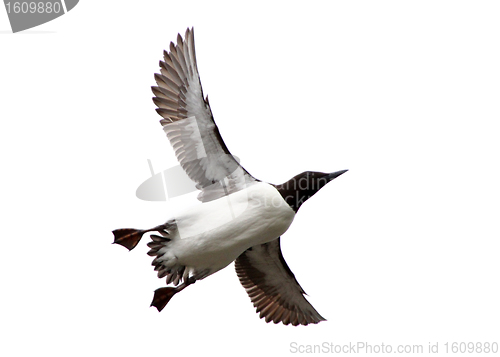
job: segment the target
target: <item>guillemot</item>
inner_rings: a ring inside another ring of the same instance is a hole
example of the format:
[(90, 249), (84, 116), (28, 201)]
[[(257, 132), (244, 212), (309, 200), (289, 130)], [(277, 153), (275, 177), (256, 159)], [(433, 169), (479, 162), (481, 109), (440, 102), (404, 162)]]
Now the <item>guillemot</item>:
[(246, 171), (229, 151), (222, 139), (211, 112), (208, 97), (204, 98), (196, 62), (193, 28), (188, 28), (183, 39), (178, 33), (177, 44), (170, 42), (170, 51), (164, 51), (159, 73), (155, 74), (156, 86), (152, 87), (157, 112), (163, 117), (160, 121), (181, 166), (200, 191), (198, 197), (200, 204), (153, 228), (143, 230), (126, 228), (114, 230), (114, 242), (132, 250), (139, 242), (145, 233), (158, 231), (159, 235), (151, 235), (148, 255), (155, 257), (152, 263), (160, 278), (166, 278), (167, 287), (156, 289), (151, 305), (161, 311), (174, 295), (194, 283), (224, 268), (234, 261), (237, 275), (261, 318), (268, 322), (298, 325), (307, 325), (325, 320), (304, 297), (305, 292), (300, 286), (284, 259), (280, 247), (280, 237), (290, 226), (301, 205), (329, 182), (347, 171), (343, 170), (331, 173), (306, 171), (279, 185), (269, 184), (255, 178)]

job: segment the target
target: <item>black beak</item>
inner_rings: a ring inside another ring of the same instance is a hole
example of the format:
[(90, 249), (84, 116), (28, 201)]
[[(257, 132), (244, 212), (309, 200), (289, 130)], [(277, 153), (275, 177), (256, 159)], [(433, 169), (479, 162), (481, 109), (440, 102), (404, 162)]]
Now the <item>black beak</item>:
[(334, 179), (348, 171), (349, 170), (342, 170), (340, 171), (334, 172), (329, 174), (326, 176), (329, 181), (333, 180)]

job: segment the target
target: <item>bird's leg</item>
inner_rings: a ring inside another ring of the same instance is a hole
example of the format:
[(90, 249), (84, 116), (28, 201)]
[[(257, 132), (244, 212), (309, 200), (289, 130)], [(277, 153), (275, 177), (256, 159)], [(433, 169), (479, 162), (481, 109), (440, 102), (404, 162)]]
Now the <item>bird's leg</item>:
[(153, 300), (150, 306), (155, 306), (160, 312), (164, 308), (173, 296), (195, 282), (196, 282), (196, 277), (188, 277), (183, 283), (176, 287), (165, 287), (155, 290)]
[(169, 225), (166, 223), (161, 225), (160, 225), (150, 229), (144, 230), (132, 229), (128, 228), (124, 229), (117, 229), (113, 231), (114, 236), (114, 240), (113, 244), (119, 244), (127, 248), (129, 251), (136, 247), (142, 237), (145, 233), (153, 231), (158, 231), (161, 235), (166, 230)]

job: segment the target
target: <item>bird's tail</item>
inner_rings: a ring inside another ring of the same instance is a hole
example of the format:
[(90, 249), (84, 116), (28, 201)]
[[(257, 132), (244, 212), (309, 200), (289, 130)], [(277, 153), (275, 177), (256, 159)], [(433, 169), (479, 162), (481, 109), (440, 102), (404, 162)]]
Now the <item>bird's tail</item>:
[(166, 281), (167, 285), (171, 283), (177, 285), (189, 276), (189, 269), (186, 270), (186, 266), (180, 265), (177, 262), (177, 257), (169, 250), (172, 239), (173, 238), (169, 231), (160, 235), (151, 235), (152, 241), (146, 245), (151, 249), (147, 254), (156, 258), (151, 262), (160, 279), (166, 277)]

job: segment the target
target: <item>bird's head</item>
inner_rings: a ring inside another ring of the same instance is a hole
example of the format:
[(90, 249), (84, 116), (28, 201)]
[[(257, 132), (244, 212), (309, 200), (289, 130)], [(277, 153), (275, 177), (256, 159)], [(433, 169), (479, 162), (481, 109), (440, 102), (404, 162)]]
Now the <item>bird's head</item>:
[(305, 171), (295, 176), (288, 181), (280, 185), (275, 185), (285, 201), (289, 204), (292, 209), (297, 212), (301, 205), (328, 183), (339, 176), (348, 171), (349, 170), (342, 170), (331, 173), (327, 173), (311, 171)]

